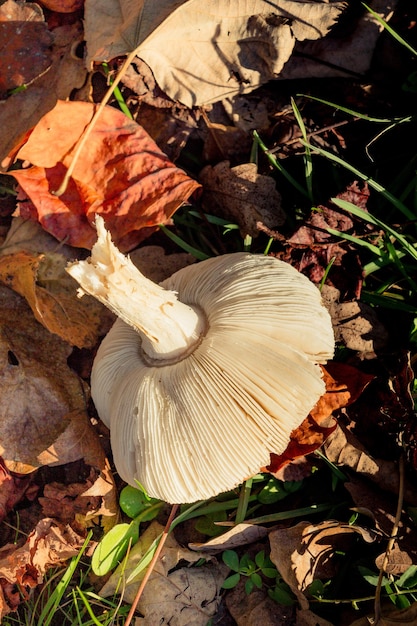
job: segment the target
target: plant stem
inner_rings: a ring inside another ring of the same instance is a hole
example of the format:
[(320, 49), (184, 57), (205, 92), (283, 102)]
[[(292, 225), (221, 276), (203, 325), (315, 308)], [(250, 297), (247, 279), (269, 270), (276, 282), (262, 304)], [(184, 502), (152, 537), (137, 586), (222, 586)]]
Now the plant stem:
[(179, 505), (173, 505), (167, 522), (158, 545), (151, 562), (141, 583), (131, 607), (124, 626), (129, 626), (131, 623), (137, 606), (139, 602), (145, 587), (150, 577), (170, 531), (172, 523), (179, 507)]

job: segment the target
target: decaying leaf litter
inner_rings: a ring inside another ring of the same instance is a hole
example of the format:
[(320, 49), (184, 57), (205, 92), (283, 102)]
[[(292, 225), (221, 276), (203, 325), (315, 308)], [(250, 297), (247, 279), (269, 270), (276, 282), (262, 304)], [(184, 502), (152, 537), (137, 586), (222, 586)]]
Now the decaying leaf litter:
[[(176, 624), (265, 624), (358, 623), (374, 611), (372, 599), (352, 610), (352, 600), (374, 595), (379, 566), (385, 564), (384, 588), (398, 604), (383, 602), (380, 623), (414, 623), (415, 493), (413, 482), (415, 425), (413, 399), (413, 345), (397, 327), (410, 325), (410, 310), (391, 314), (364, 299), (364, 260), (357, 242), (370, 238), (375, 247), (387, 234), (380, 226), (356, 218), (329, 201), (332, 196), (372, 213), (374, 188), (353, 174), (334, 182), (314, 164), (313, 174), (318, 180), (314, 202), (311, 187), (291, 187), (300, 161), (308, 167), (300, 112), (312, 146), (340, 156), (349, 155), (360, 145), (360, 166), (366, 159), (363, 136), (348, 116), (339, 124), (330, 108), (295, 96), (306, 92), (366, 113), (372, 109), (384, 117), (411, 109), (412, 95), (394, 99), (378, 78), (378, 70), (395, 67), (407, 81), (413, 67), (401, 48), (389, 48), (401, 65), (374, 50), (382, 28), (374, 16), (347, 3), (276, 3), (272, 14), (263, 2), (174, 2), (144, 3), (139, 10), (126, 3), (95, 6), (95, 2), (33, 5), (8, 0), (0, 6), (0, 27), (7, 51), (0, 62), (2, 96), (0, 116), (9, 133), (1, 133), (2, 186), (17, 190), (17, 201), (3, 200), (0, 274), (2, 286), (1, 499), (3, 523), (0, 564), (1, 614), (6, 623), (15, 623), (38, 594), (52, 567), (79, 553), (91, 527), (100, 535), (130, 518), (117, 506), (122, 486), (111, 468), (108, 436), (90, 401), (89, 380), (94, 350), (115, 319), (91, 299), (76, 299), (76, 285), (64, 270), (69, 261), (86, 258), (95, 240), (94, 214), (102, 214), (120, 248), (128, 252), (144, 273), (158, 282), (196, 259), (175, 247), (157, 227), (163, 222), (203, 257), (242, 250), (244, 244), (261, 255), (266, 249), (307, 275), (319, 287), (330, 314), (341, 355), (322, 368), (327, 391), (292, 436), (286, 451), (270, 458), (269, 471), (239, 490), (250, 498), (242, 520), (237, 489), (220, 514), (196, 515), (174, 529), (141, 599), (136, 623), (152, 624), (165, 618)], [(122, 80), (122, 94), (134, 120), (121, 113), (115, 100), (101, 113), (63, 194), (55, 195), (105, 89), (105, 72), (115, 76), (125, 54), (133, 58)], [(130, 576), (161, 528), (147, 520), (123, 570), (129, 583), (123, 599), (131, 604), (143, 572)], [(287, 176), (274, 173), (258, 145), (258, 164), (249, 161), (255, 130), (284, 166)], [(235, 588), (226, 592), (221, 586), (231, 572), (221, 557), (228, 549), (247, 559)], [(401, 441), (407, 451), (403, 513), (398, 524), (394, 519), (399, 491)], [(414, 37), (412, 9), (401, 1), (392, 22)], [(121, 578), (116, 569), (108, 583), (91, 579), (86, 587), (112, 597)], [(370, 5), (386, 19), (396, 5), (378, 0)], [(261, 552), (270, 553), (275, 578), (264, 577)], [(388, 558), (383, 556), (394, 527), (397, 537)], [(109, 623), (102, 607), (95, 610), (100, 623)], [(355, 590), (342, 570), (355, 571)], [(214, 519), (233, 527), (229, 530), (212, 524)], [(161, 508), (158, 521), (164, 522), (167, 509)], [(23, 62), (36, 56), (37, 64)]]

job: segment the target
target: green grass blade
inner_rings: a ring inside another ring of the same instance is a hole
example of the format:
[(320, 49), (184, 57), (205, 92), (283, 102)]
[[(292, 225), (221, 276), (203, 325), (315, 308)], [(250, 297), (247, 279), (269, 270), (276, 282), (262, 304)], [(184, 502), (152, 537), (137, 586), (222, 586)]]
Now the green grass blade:
[(190, 245), (177, 235), (161, 224), (159, 227), (165, 235), (180, 247), (184, 250), (189, 253), (196, 258), (200, 260), (204, 260), (210, 258), (207, 254)]
[(305, 125), (301, 114), (293, 98), (291, 98), (291, 103), (296, 120), (302, 134), (304, 141), (305, 149), (305, 153), (303, 157), (304, 162), (306, 185), (308, 195), (309, 199), (312, 204), (314, 203), (313, 194), (313, 186), (312, 181), (313, 169), (310, 145), (308, 141), (307, 133)]
[(362, 290), (361, 295), (361, 301), (374, 305), (399, 311), (399, 310), (417, 315), (417, 307), (407, 303), (402, 300), (396, 295), (391, 293), (379, 294), (365, 290)]
[(98, 620), (95, 615), (86, 597), (81, 589), (77, 586), (76, 590), (85, 606), (86, 609), (91, 619), (92, 623), (96, 626), (103, 626), (103, 623)]
[(408, 49), (413, 55), (417, 55), (417, 50), (413, 47), (404, 39), (382, 18), (374, 11), (368, 6), (364, 3), (362, 3), (369, 13), (371, 13), (376, 20), (385, 28), (386, 31), (402, 45)]
[(403, 251), (407, 253), (415, 260), (417, 260), (417, 251), (413, 245), (409, 243), (407, 239), (397, 231), (374, 216), (353, 204), (344, 200), (337, 198), (333, 198), (332, 201), (335, 205), (367, 222), (378, 226), (391, 235), (402, 245)]
[(381, 250), (376, 246), (365, 240), (358, 237), (353, 236), (341, 231), (327, 227), (326, 229), (331, 235), (336, 236), (351, 242), (361, 247), (364, 247), (377, 256), (381, 256), (382, 254)]
[(49, 626), (54, 618), (57, 609), (70, 582), (83, 553), (86, 549), (92, 536), (92, 532), (91, 529), (88, 533), (83, 545), (78, 554), (72, 558), (64, 574), (50, 596), (38, 620), (38, 626)]
[(390, 240), (386, 240), (386, 246), (388, 251), (395, 265), (399, 271), (405, 279), (409, 284), (414, 293), (417, 294), (417, 285), (410, 275), (406, 270), (400, 258), (397, 253), (397, 251)]
[(336, 259), (336, 256), (333, 256), (330, 260), (325, 269), (325, 271), (319, 285), (319, 290), (322, 291), (323, 287), (325, 284), (330, 271)]
[(255, 518), (246, 520), (246, 523), (251, 524), (258, 524), (271, 523), (304, 516), (324, 512), (332, 509), (335, 505), (322, 503), (324, 504), (313, 505), (293, 510), (284, 511), (262, 516)]
[[(408, 219), (411, 220), (416, 220), (417, 216), (404, 205), (401, 201), (388, 191), (386, 190), (384, 186), (380, 184), (359, 170), (336, 155), (326, 150), (315, 146), (310, 148), (316, 153), (340, 165), (362, 180), (366, 181), (370, 187), (379, 193)], [(300, 140), (304, 145), (304, 140)]]
[[(356, 118), (367, 121), (377, 123), (392, 123), (396, 121), (401, 121), (405, 118), (378, 118), (370, 116), (336, 103), (320, 98), (316, 97), (306, 94), (297, 94), (297, 96), (302, 97), (319, 102), (333, 108), (346, 113)], [(410, 116), (407, 120), (412, 118)]]
[[(198, 211), (190, 210), (187, 215), (198, 218), (201, 220), (207, 220), (208, 223), (224, 227), (230, 230), (239, 230), (239, 225), (232, 223), (228, 220), (210, 214), (206, 214), (205, 213), (203, 217)], [(181, 220), (185, 223), (185, 220)]]
[[(133, 120), (133, 117), (118, 86), (116, 86), (113, 92), (113, 94), (120, 109), (129, 119)], [(109, 75), (110, 71), (107, 63), (103, 62), (102, 64), (106, 77), (109, 77), (109, 82), (110, 86), (113, 82), (113, 79)]]
[(272, 154), (264, 143), (261, 139), (257, 131), (253, 131), (253, 136), (255, 140), (269, 161), (273, 166), (276, 169), (288, 180), (289, 183), (303, 195), (309, 198), (308, 191), (285, 169), (277, 158)]
[(235, 523), (238, 524), (243, 522), (246, 516), (249, 502), (251, 493), (253, 480), (251, 479), (247, 479), (241, 488), (237, 510), (236, 509)]

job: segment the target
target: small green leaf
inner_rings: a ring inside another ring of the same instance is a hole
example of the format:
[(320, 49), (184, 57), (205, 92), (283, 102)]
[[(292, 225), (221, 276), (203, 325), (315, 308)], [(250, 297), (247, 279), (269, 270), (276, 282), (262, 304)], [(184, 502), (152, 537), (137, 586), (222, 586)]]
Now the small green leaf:
[[(373, 586), (377, 586), (379, 578), (379, 574), (378, 574), (367, 568), (362, 566), (358, 566), (358, 570), (360, 574), (367, 582)], [(389, 583), (389, 582), (388, 578), (384, 577), (383, 576), (382, 583), (384, 585), (385, 585)]]
[(282, 482), (272, 477), (268, 481), (258, 495), (258, 501), (263, 504), (271, 504), (275, 503), (284, 498), (289, 494), (285, 491), (282, 486)]
[[(122, 489), (119, 500), (122, 511), (131, 518), (134, 518), (155, 504), (159, 502), (158, 499), (150, 498), (142, 491), (129, 485)], [(155, 517), (157, 513), (153, 514), (154, 508), (149, 518), (145, 515), (141, 517), (141, 521), (149, 521)]]
[(411, 565), (400, 577), (396, 582), (396, 585), (401, 588), (404, 588), (408, 589), (417, 586), (417, 565)]
[(215, 521), (216, 522), (222, 521), (226, 521), (228, 517), (226, 511), (215, 511), (214, 513), (208, 514), (197, 519), (195, 526), (195, 529), (203, 534), (213, 537), (218, 536), (225, 532), (224, 527), (216, 525)]
[(291, 606), (297, 602), (291, 592), (287, 590), (284, 586), (278, 585), (273, 589), (269, 589), (268, 592), (269, 597), (276, 602), (285, 606)]
[(254, 587), (254, 584), (250, 577), (246, 582), (245, 585), (245, 593), (249, 595), (252, 591)]
[(276, 578), (278, 574), (278, 572), (276, 568), (274, 567), (265, 567), (263, 568), (262, 569), (262, 574), (268, 578)]
[(246, 552), (241, 559), (240, 562), (240, 568), (244, 568), (247, 570), (255, 569), (255, 563), (250, 559), (248, 554)]
[(222, 585), (222, 588), (227, 589), (231, 589), (235, 587), (238, 583), (240, 579), (240, 574), (236, 573), (226, 578)]
[(238, 572), (240, 568), (239, 567), (239, 558), (236, 552), (232, 550), (227, 550), (223, 552), (222, 557), (223, 562), (233, 571)]
[(325, 589), (323, 582), (319, 579), (315, 579), (308, 587), (308, 594), (314, 597), (322, 597)]
[(100, 577), (106, 574), (120, 563), (127, 551), (129, 543), (134, 544), (137, 542), (139, 534), (139, 525), (136, 521), (129, 524), (118, 524), (109, 531), (98, 544), (93, 554), (92, 561), (92, 568), (94, 573)]
[(255, 557), (255, 561), (256, 565), (260, 568), (262, 568), (265, 562), (265, 553), (263, 550), (258, 553), (257, 553)]
[(256, 572), (252, 574), (251, 573), (250, 579), (257, 588), (262, 588), (262, 580), (261, 576), (257, 573)]

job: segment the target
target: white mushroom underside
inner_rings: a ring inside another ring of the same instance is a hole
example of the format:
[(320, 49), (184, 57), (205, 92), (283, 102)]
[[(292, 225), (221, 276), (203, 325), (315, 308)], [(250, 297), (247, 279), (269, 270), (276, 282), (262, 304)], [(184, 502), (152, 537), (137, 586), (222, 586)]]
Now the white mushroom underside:
[(136, 331), (119, 319), (100, 346), (92, 372), (92, 393), (99, 415), (110, 428), (115, 464), (122, 478), (132, 485), (137, 479), (152, 496), (173, 503), (185, 503), (207, 498), (234, 487), (269, 463), (271, 452), (282, 453), (288, 444), (291, 431), (301, 423), (325, 390), (319, 365), (332, 357), (334, 342), (330, 319), (316, 287), (289, 265), (272, 258), (242, 253), (219, 257), (185, 268), (163, 283), (164, 287), (177, 292), (180, 300), (203, 310), (207, 318), (208, 332), (193, 353), (175, 364), (152, 367), (141, 356), (140, 339)]

